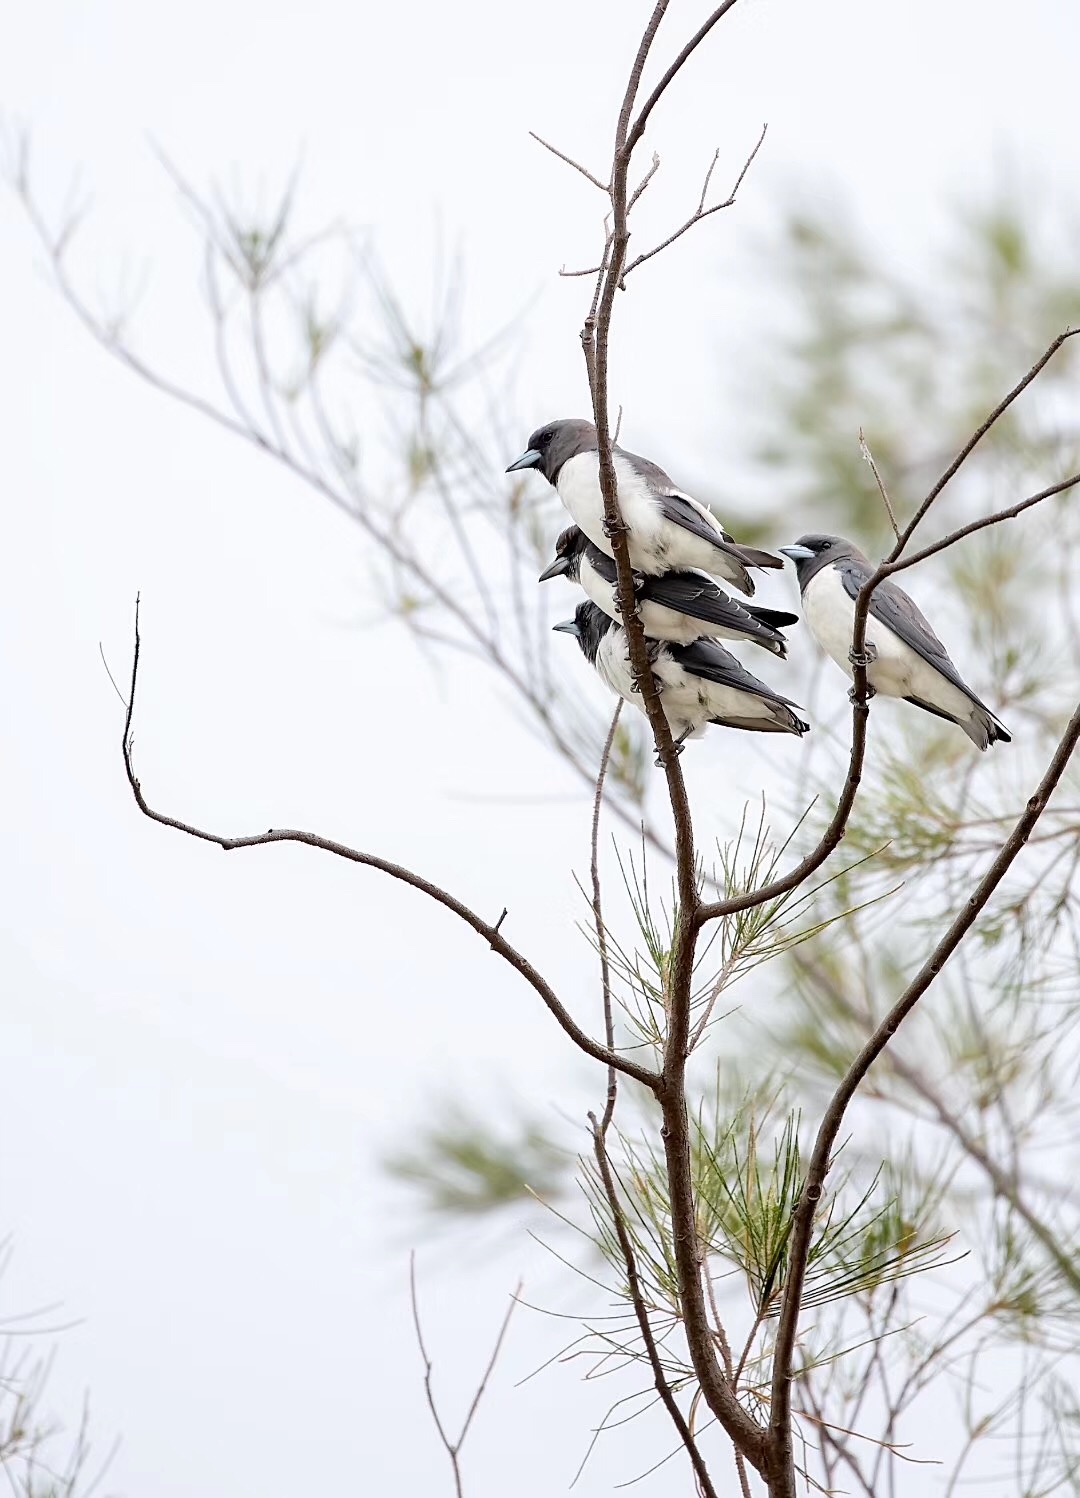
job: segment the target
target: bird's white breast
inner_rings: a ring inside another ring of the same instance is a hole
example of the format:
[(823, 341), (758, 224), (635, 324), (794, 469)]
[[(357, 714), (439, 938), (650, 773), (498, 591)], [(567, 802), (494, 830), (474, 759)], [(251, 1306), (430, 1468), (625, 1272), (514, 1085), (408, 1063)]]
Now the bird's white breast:
[[(559, 472), (556, 488), (565, 507), (590, 540), (608, 555), (612, 554), (610, 542), (604, 531), (603, 502), (599, 479), (599, 457), (596, 450), (578, 454), (566, 462)], [(658, 502), (646, 483), (618, 453), (613, 458), (617, 482), (620, 511), (624, 520), (638, 540), (648, 543), (655, 535), (662, 523)]]

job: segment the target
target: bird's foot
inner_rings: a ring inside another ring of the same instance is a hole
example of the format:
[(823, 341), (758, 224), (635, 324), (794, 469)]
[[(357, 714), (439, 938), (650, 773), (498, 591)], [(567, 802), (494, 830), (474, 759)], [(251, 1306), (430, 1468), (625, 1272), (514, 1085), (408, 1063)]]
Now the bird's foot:
[[(643, 695), (643, 679), (632, 672), (631, 677), (631, 686), (634, 693)], [(664, 689), (661, 681), (653, 674), (653, 680), (657, 696), (661, 696)]]
[(875, 689), (867, 683), (864, 698), (858, 695), (854, 686), (849, 690), (848, 697), (849, 702), (853, 705), (861, 701), (869, 701), (875, 694)]
[(876, 661), (878, 654), (876, 646), (869, 641), (865, 641), (862, 652), (858, 652), (853, 649), (849, 652), (849, 661), (855, 667), (867, 668)]
[[(673, 740), (673, 746), (676, 756), (681, 755), (684, 747), (683, 736)], [(658, 753), (654, 763), (657, 768), (664, 768), (664, 764), (662, 756)]]
[(628, 534), (629, 528), (623, 521), (613, 524), (611, 524), (605, 514), (602, 521), (602, 529), (606, 538), (610, 540), (619, 534)]
[[(646, 575), (637, 571), (631, 571), (631, 581), (636, 601), (646, 580)], [(614, 616), (621, 620), (623, 611), (622, 606), (616, 590), (612, 605)]]

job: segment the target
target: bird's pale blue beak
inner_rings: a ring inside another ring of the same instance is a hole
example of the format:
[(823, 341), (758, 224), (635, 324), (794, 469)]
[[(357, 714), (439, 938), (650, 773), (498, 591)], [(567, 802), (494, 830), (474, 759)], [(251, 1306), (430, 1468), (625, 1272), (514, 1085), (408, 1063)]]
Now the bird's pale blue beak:
[(535, 467), (542, 461), (543, 455), (540, 451), (534, 448), (529, 448), (506, 468), (505, 472), (509, 473), (520, 470)]
[(789, 547), (778, 547), (779, 552), (797, 563), (801, 561), (813, 559), (815, 554), (812, 550), (804, 546), (798, 545), (794, 545)]
[(575, 619), (569, 619), (561, 622), (553, 626), (553, 631), (567, 633), (579, 637), (579, 631), (578, 626)]
[(539, 575), (538, 581), (543, 582), (549, 580), (553, 577), (567, 573), (571, 565), (569, 557), (559, 556)]

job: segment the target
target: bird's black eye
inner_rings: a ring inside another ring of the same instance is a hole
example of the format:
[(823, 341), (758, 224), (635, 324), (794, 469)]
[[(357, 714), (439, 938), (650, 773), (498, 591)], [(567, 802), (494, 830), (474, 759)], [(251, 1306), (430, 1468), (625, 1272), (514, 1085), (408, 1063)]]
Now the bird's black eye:
[(540, 444), (546, 446), (552, 439), (554, 434), (552, 429), (546, 429), (541, 432), (538, 440)]

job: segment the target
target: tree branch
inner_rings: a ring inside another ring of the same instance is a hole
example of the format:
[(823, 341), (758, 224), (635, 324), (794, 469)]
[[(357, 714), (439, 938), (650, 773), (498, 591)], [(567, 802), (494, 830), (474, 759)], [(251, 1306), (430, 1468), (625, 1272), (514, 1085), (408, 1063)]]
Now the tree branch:
[(595, 1114), (590, 1113), (596, 1163), (611, 1212), (613, 1224), (626, 1272), (630, 1297), (654, 1378), (654, 1386), (680, 1436), (690, 1458), (703, 1498), (717, 1498), (716, 1491), (700, 1451), (668, 1382), (652, 1329), (638, 1272), (635, 1252), (627, 1228), (606, 1148), (605, 1132), (607, 1125), (598, 1123)]
[[(626, 151), (630, 154), (640, 140), (652, 111), (685, 63), (717, 23), (735, 4), (737, 0), (727, 0), (716, 8), (682, 49), (647, 99), (626, 138)], [(639, 68), (638, 79), (634, 81), (634, 93), (640, 76)], [(657, 8), (661, 13), (666, 6)], [(646, 33), (650, 45), (652, 38)]]
[(603, 498), (605, 523), (616, 566), (618, 599), (633, 675), (665, 774), (674, 823), (678, 909), (667, 986), (668, 1021), (661, 1082), (657, 1092), (663, 1112), (663, 1135), (671, 1205), (673, 1238), (684, 1326), (695, 1374), (707, 1404), (738, 1449), (760, 1471), (763, 1461), (763, 1429), (738, 1401), (717, 1360), (700, 1276), (701, 1250), (697, 1234), (685, 1085), (694, 958), (700, 896), (690, 807), (679, 760), (653, 675), (633, 584), (625, 526), (619, 507), (608, 410), (609, 338), (614, 299), (623, 278), (628, 240), (628, 175), (633, 151), (653, 107), (697, 46), (736, 0), (721, 5), (686, 45), (647, 100), (632, 127), (631, 119), (644, 67), (669, 0), (658, 0), (648, 20), (632, 66), (616, 126), (610, 189), (612, 219), (593, 302), (582, 333), (597, 435), (600, 486)]
[(552, 154), (586, 178), (593, 185), (606, 194), (608, 190), (608, 186), (602, 182), (580, 163), (541, 137), (536, 132), (529, 130), (528, 135)]
[(772, 1498), (795, 1498), (791, 1427), (792, 1364), (807, 1262), (812, 1239), (814, 1218), (831, 1162), (833, 1148), (848, 1107), (872, 1065), (888, 1045), (901, 1024), (935, 980), (974, 924), (1027, 842), (1080, 741), (1080, 707), (1078, 703), (1044, 775), (1000, 851), (935, 948), (856, 1057), (834, 1093), (818, 1130), (806, 1178), (793, 1214), (788, 1273), (782, 1299), (774, 1351), (771, 1410), (768, 1438), (768, 1473)]
[[(640, 265), (662, 252), (702, 220), (715, 213), (735, 205), (738, 191), (764, 141), (767, 129), (765, 124), (755, 145), (740, 171), (735, 183), (726, 199), (706, 209), (704, 203), (713, 172), (719, 156), (719, 149), (715, 154), (706, 176), (697, 208), (684, 223), (653, 248), (639, 255), (627, 264), (622, 277), (621, 286), (625, 287), (626, 278)], [(630, 208), (639, 194), (635, 194), (630, 203)]]
[[(606, 931), (602, 911), (599, 865), (599, 828), (605, 778), (623, 703), (621, 698), (616, 705), (602, 754), (595, 793), (591, 831), (591, 853), (590, 866), (593, 916), (600, 959), (605, 1041), (608, 1051), (614, 1052), (614, 1027), (610, 967)], [(609, 1066), (606, 1099), (600, 1130), (602, 1137), (606, 1136), (615, 1108), (617, 1096), (617, 1072)]]
[(122, 744), (123, 760), (128, 781), (140, 811), (152, 821), (228, 851), (284, 842), (299, 843), (376, 870), (420, 892), (447, 909), (487, 941), (488, 945), (528, 982), (569, 1037), (586, 1054), (656, 1091), (660, 1083), (657, 1074), (593, 1040), (578, 1026), (544, 978), (500, 933), (505, 911), (494, 924), (484, 920), (461, 901), (432, 882), (395, 863), (309, 832), (292, 829), (271, 829), (262, 834), (232, 837), (207, 831), (152, 809), (146, 800), (133, 765), (133, 723), (141, 645), (139, 626), (139, 603), (137, 599), (133, 660)]

